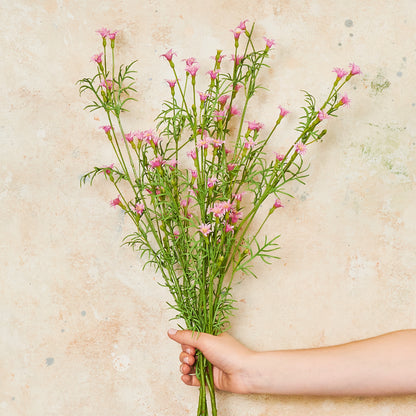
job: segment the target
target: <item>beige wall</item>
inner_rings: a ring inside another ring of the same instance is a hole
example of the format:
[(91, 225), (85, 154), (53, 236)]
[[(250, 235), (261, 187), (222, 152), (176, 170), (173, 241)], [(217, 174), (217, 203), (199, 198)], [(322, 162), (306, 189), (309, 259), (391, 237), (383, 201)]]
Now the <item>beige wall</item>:
[[(94, 71), (89, 57), (98, 50), (100, 41), (94, 30), (104, 26), (120, 30), (120, 61), (139, 59), (139, 104), (133, 105), (125, 123), (133, 128), (149, 128), (168, 90), (163, 79), (170, 78), (169, 67), (158, 57), (172, 46), (182, 58), (195, 55), (206, 66), (218, 47), (231, 53), (233, 39), (229, 31), (244, 17), (256, 22), (259, 43), (263, 34), (278, 41), (270, 60), (271, 68), (262, 80), (270, 89), (249, 112), (270, 127), (278, 104), (286, 106), (292, 111), (275, 141), (288, 139), (300, 113), (303, 87), (322, 99), (334, 75), (331, 68), (357, 62), (364, 73), (347, 87), (352, 105), (328, 124), (330, 135), (307, 154), (312, 166), (306, 187), (290, 187), (297, 199), (285, 201), (285, 209), (276, 214), (271, 225), (281, 232), (281, 260), (269, 267), (259, 266), (261, 279), (244, 278), (234, 291), (240, 309), (233, 319), (232, 334), (254, 349), (315, 347), (345, 342), (403, 328), (416, 327), (415, 235), (416, 113), (416, 9), (414, 0), (330, 1), (326, 0), (212, 1), (161, 0), (87, 1), (17, 0), (1, 3), (1, 93), (0, 212), (1, 223), (0, 336), (0, 416), (193, 415), (198, 392), (179, 383), (178, 347), (165, 336), (172, 313), (165, 308), (166, 292), (156, 284), (157, 274), (140, 271), (138, 257), (127, 248), (120, 248), (121, 238), (132, 228), (125, 217), (107, 203), (115, 194), (103, 180), (93, 187), (79, 188), (79, 176), (91, 167), (112, 162), (111, 154), (97, 127), (103, 123), (103, 115), (82, 111), (85, 99), (78, 96), (75, 80)], [(220, 415), (349, 415), (415, 415), (415, 397), (360, 399), (219, 395)]]

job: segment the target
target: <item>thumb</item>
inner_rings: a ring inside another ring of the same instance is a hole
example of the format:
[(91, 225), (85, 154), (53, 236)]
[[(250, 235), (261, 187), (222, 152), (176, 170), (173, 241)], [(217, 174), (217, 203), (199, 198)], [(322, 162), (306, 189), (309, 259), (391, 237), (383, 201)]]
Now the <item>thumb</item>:
[(184, 330), (168, 329), (168, 336), (173, 340), (179, 343), (179, 344), (191, 346), (201, 350), (205, 337), (206, 338), (209, 334), (201, 333), (189, 330)]

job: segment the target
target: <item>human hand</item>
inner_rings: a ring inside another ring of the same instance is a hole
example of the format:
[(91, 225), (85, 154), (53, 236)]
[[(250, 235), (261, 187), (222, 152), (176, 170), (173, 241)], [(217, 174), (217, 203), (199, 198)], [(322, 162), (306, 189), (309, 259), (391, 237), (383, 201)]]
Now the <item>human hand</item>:
[(180, 344), (182, 348), (179, 358), (182, 363), (180, 369), (183, 374), (181, 378), (184, 383), (191, 386), (199, 386), (199, 382), (195, 374), (195, 370), (194, 366), (196, 358), (196, 349), (200, 350), (213, 366), (213, 375), (215, 387), (220, 390), (236, 393), (251, 393), (251, 381), (252, 375), (251, 364), (252, 358), (255, 353), (240, 343), (229, 334), (223, 333), (217, 336), (185, 330), (185, 331), (171, 329), (167, 332), (169, 337)]

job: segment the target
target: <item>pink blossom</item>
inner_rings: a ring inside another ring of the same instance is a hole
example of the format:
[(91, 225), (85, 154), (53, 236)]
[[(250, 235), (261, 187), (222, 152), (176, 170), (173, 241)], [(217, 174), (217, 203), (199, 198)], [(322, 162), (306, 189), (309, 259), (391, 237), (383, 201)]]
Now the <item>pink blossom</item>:
[(114, 167), (114, 163), (103, 167), (102, 169), (104, 169), (104, 173), (108, 175), (109, 175)]
[(166, 163), (165, 162), (162, 157), (163, 156), (158, 156), (158, 157), (150, 161), (149, 160), (149, 165), (154, 169), (158, 167), (162, 166)]
[(306, 145), (302, 143), (297, 143), (295, 147), (295, 151), (299, 154), (303, 156), (306, 153), (307, 149)]
[(110, 205), (113, 207), (120, 205), (121, 205), (120, 194), (119, 196), (110, 202)]
[(233, 30), (232, 29), (229, 31), (233, 32), (234, 38), (236, 40), (238, 40), (240, 36), (243, 31), (240, 27), (237, 27), (237, 28)]
[(210, 188), (214, 187), (217, 182), (218, 182), (218, 179), (214, 177), (210, 177), (212, 178), (208, 178), (207, 183), (208, 188)]
[(231, 163), (227, 165), (227, 170), (229, 171), (233, 171), (236, 166), (236, 165), (235, 163)]
[(224, 148), (224, 150), (226, 154), (227, 155), (233, 152), (231, 151), (233, 150), (227, 149), (229, 148)]
[(196, 150), (194, 149), (192, 150), (188, 152), (187, 151), (187, 156), (192, 158), (194, 161), (197, 157)]
[(282, 154), (275, 152), (274, 152), (276, 156), (276, 160), (279, 161), (283, 161), (285, 156)]
[(243, 85), (238, 83), (238, 85), (237, 83), (234, 87), (234, 89), (237, 93), (243, 86)]
[(335, 68), (334, 68), (332, 72), (335, 72), (337, 76), (338, 79), (341, 79), (348, 74), (348, 71), (345, 70), (341, 68), (337, 67)]
[(254, 147), (256, 144), (252, 138), (250, 137), (248, 138), (247, 138), (244, 144), (244, 148), (246, 149), (250, 149)]
[(173, 231), (173, 234), (175, 239), (179, 238), (180, 232), (176, 227)]
[(127, 142), (132, 142), (134, 138), (134, 133), (130, 132), (126, 134), (125, 135), (125, 140), (129, 141)]
[(274, 201), (273, 207), (276, 208), (284, 207), (284, 206), (280, 200), (281, 199), (276, 198), (275, 203)]
[(144, 139), (145, 141), (144, 132), (140, 131), (135, 131), (134, 133), (134, 137), (139, 141), (137, 142), (142, 142)]
[(167, 80), (165, 81), (169, 84), (170, 88), (174, 88), (176, 84), (177, 81), (175, 80)]
[(222, 51), (218, 51), (218, 55), (217, 56), (213, 56), (209, 57), (216, 60), (216, 62), (221, 63), (223, 58), (225, 57), (225, 55), (221, 55), (220, 52)]
[(192, 197), (196, 197), (197, 192), (193, 189), (191, 187), (189, 190), (189, 195), (194, 196)]
[(188, 206), (190, 202), (190, 198), (185, 198), (187, 199), (183, 199), (180, 201), (180, 205), (183, 207), (187, 207)]
[(195, 77), (198, 70), (199, 70), (200, 66), (199, 64), (195, 64), (191, 66), (187, 66), (185, 69), (185, 71), (189, 73), (192, 77)]
[(233, 106), (232, 105), (229, 109), (231, 115), (240, 115), (241, 113), (241, 112), (237, 107)]
[(340, 102), (343, 105), (348, 106), (351, 101), (349, 98), (346, 93), (341, 97)]
[(244, 193), (238, 193), (236, 194), (231, 195), (233, 196), (233, 197), (236, 201), (240, 201), (241, 203), (242, 199)]
[(225, 118), (226, 112), (225, 110), (220, 110), (222, 111), (214, 111), (213, 114), (216, 121), (220, 121), (224, 116)]
[(246, 20), (241, 21), (239, 25), (238, 24), (238, 28), (239, 28), (243, 31), (247, 30), (246, 29), (246, 22), (250, 21), (248, 19), (244, 19)]
[(217, 77), (219, 73), (219, 70), (211, 70), (207, 72), (210, 76), (211, 80), (215, 80)]
[(248, 128), (249, 130), (258, 131), (265, 126), (262, 123), (254, 121), (248, 121)]
[(155, 147), (159, 146), (158, 145), (162, 140), (162, 138), (158, 136), (157, 135), (152, 133), (151, 136), (146, 138), (146, 142), (151, 145)]
[(239, 65), (241, 61), (244, 57), (243, 55), (236, 55), (232, 54), (230, 59), (234, 61), (236, 66), (238, 66)]
[(196, 179), (198, 176), (197, 170), (192, 169), (190, 170), (191, 176), (192, 178)]
[(111, 129), (112, 131), (112, 127), (109, 125), (106, 125), (98, 127), (102, 129), (103, 129), (105, 133), (108, 133)]
[(224, 213), (229, 212), (234, 210), (234, 204), (229, 201), (231, 200), (226, 200), (228, 201), (224, 201), (220, 202), (221, 205), (224, 212)]
[(161, 188), (160, 187), (156, 187), (155, 190), (155, 194), (158, 195), (161, 193)]
[(211, 96), (208, 94), (203, 93), (198, 91), (199, 97), (200, 95), (200, 100), (203, 102), (207, 100), (208, 96), (209, 97)]
[(195, 58), (193, 57), (192, 57), (182, 60), (186, 62), (186, 66), (191, 66), (195, 63), (197, 62)]
[(235, 227), (231, 225), (227, 223), (226, 222), (225, 230), (226, 234), (228, 232), (233, 232), (234, 228)]
[(199, 227), (199, 231), (206, 237), (212, 232), (211, 225), (212, 224), (201, 224)]
[(170, 160), (165, 162), (169, 167), (171, 171), (172, 170), (177, 166), (177, 160), (175, 159)]
[(322, 121), (329, 118), (329, 115), (325, 112), (323, 110), (319, 110), (318, 115), (319, 120)]
[(212, 138), (211, 141), (211, 143), (214, 148), (218, 148), (222, 146), (225, 142), (224, 140), (221, 140), (217, 138)]
[(91, 61), (93, 61), (97, 63), (98, 64), (99, 64), (103, 61), (102, 60), (103, 53), (98, 53), (100, 54), (96, 54), (91, 57)]
[(225, 212), (221, 203), (216, 202), (215, 204), (214, 202), (214, 206), (208, 209), (208, 213), (212, 213), (215, 217), (220, 218), (225, 214)]
[(268, 38), (264, 36), (263, 39), (265, 40), (266, 44), (266, 49), (269, 49), (276, 43), (275, 40), (271, 39), (268, 39)]
[(104, 28), (102, 28), (98, 30), (95, 31), (100, 34), (102, 38), (105, 38), (109, 36), (110, 32), (109, 30), (103, 27)]
[(108, 36), (110, 40), (114, 40), (118, 32), (119, 34), (119, 31), (117, 30), (114, 31), (109, 33)]
[(289, 112), (288, 110), (279, 105), (278, 107), (280, 110), (280, 117), (282, 118), (286, 116)]
[(165, 53), (160, 56), (164, 56), (169, 62), (172, 61), (173, 55), (176, 55), (176, 53), (171, 50), (173, 49), (171, 49)]
[(223, 95), (218, 98), (218, 102), (223, 106), (225, 105), (229, 97), (229, 95)]
[(243, 214), (242, 213), (241, 211), (232, 211), (230, 215), (230, 219), (232, 224), (234, 224), (239, 220), (241, 219)]
[(142, 215), (145, 209), (145, 207), (144, 203), (139, 203), (137, 204), (136, 204), (134, 208), (135, 212), (139, 215)]
[(353, 63), (350, 63), (349, 65), (351, 69), (350, 74), (351, 75), (356, 75), (361, 74), (361, 70), (360, 70), (359, 66)]
[(197, 145), (195, 145), (199, 148), (203, 147), (201, 148), (207, 149), (212, 140), (208, 135), (197, 141)]
[(104, 88), (111, 90), (113, 86), (113, 84), (112, 80), (108, 79), (102, 81), (100, 82), (102, 83), (98, 84)]

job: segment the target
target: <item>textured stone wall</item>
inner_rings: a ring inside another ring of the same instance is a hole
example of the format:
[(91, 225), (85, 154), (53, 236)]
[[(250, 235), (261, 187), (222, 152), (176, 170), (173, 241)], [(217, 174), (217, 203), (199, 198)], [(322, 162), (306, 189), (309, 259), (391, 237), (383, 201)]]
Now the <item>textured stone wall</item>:
[[(138, 100), (125, 120), (134, 129), (148, 129), (169, 91), (164, 80), (170, 77), (169, 67), (159, 56), (172, 47), (182, 59), (194, 55), (206, 69), (217, 48), (233, 53), (233, 41), (231, 31), (244, 17), (256, 22), (257, 42), (265, 35), (278, 41), (262, 79), (270, 91), (262, 93), (248, 113), (271, 128), (279, 103), (292, 111), (274, 140), (277, 151), (292, 140), (305, 88), (322, 100), (333, 77), (332, 68), (356, 62), (364, 72), (346, 88), (353, 103), (336, 119), (329, 120), (326, 141), (312, 147), (305, 158), (311, 165), (306, 186), (291, 186), (288, 190), (297, 198), (284, 200), (285, 208), (277, 212), (270, 226), (281, 234), (280, 260), (270, 266), (258, 265), (260, 279), (243, 278), (234, 290), (239, 309), (232, 320), (232, 334), (253, 349), (303, 348), (336, 344), (404, 328), (416, 327), (416, 223), (416, 122), (416, 58), (415, 39), (416, 9), (414, 0), (329, 1), (325, 0), (192, 1), (133, 0), (113, 1), (18, 0), (0, 3), (1, 41), (0, 175), (1, 267), (0, 290), (0, 416), (193, 415), (198, 391), (179, 382), (178, 348), (165, 335), (172, 312), (166, 308), (167, 292), (157, 284), (159, 276), (150, 270), (141, 271), (142, 261), (129, 249), (119, 245), (132, 226), (119, 210), (108, 207), (114, 194), (108, 183), (99, 180), (93, 188), (79, 188), (79, 177), (92, 167), (112, 162), (111, 152), (98, 126), (103, 125), (104, 115), (82, 111), (87, 99), (79, 96), (75, 82), (95, 69), (89, 58), (98, 51), (100, 42), (95, 30), (103, 26), (120, 30), (119, 62), (138, 59)], [(406, 416), (416, 414), (415, 397), (383, 398), (328, 398), (244, 396), (218, 394), (220, 415)]]

